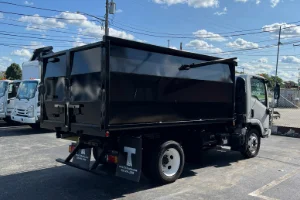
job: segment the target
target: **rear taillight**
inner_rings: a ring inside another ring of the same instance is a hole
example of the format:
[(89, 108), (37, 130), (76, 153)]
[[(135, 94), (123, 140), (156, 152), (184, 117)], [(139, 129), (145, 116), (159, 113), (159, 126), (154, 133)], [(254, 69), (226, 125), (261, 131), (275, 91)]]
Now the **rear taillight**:
[(69, 145), (69, 153), (70, 153), (75, 149), (76, 145), (77, 144), (71, 143), (73, 144)]
[(118, 162), (118, 157), (113, 155), (108, 155), (106, 156), (106, 160), (108, 163), (112, 163), (117, 164)]

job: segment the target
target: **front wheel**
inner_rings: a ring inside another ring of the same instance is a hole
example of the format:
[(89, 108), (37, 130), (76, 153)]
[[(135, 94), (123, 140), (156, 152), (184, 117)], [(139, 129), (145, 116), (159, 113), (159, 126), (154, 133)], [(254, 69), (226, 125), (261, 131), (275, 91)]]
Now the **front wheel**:
[(246, 158), (252, 158), (257, 156), (259, 152), (260, 149), (261, 139), (259, 132), (255, 129), (251, 129), (247, 132), (246, 136), (246, 140), (241, 152), (245, 157)]
[(164, 184), (173, 182), (177, 180), (180, 176), (183, 170), (185, 159), (183, 150), (181, 146), (177, 142), (173, 141), (168, 141), (158, 146), (155, 152), (156, 153), (147, 154), (150, 156), (142, 158), (146, 160), (149, 162), (144, 162), (144, 174), (149, 178), (159, 183), (164, 183)]

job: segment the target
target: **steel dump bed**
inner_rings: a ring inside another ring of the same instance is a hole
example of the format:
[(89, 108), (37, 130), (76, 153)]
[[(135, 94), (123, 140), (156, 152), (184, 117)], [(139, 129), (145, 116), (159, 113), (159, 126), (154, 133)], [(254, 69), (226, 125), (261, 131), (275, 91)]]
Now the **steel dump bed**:
[[(208, 123), (227, 123), (232, 122), (234, 114), (235, 60), (218, 58), (141, 43), (112, 37), (104, 37), (102, 42), (91, 44), (44, 56), (43, 61), (42, 76), (40, 89), (42, 94), (41, 126), (62, 133), (69, 133), (90, 135), (103, 137), (107, 131), (113, 131), (167, 127), (198, 125)], [(203, 66), (196, 65), (203, 62)]]

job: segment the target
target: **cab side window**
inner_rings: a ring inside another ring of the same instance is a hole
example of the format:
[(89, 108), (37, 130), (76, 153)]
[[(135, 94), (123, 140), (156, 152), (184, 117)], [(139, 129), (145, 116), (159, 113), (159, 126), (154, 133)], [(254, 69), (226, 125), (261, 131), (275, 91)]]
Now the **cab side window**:
[(261, 79), (256, 78), (252, 78), (251, 81), (251, 93), (252, 97), (256, 99), (266, 106), (267, 106), (266, 91), (266, 89), (264, 81)]

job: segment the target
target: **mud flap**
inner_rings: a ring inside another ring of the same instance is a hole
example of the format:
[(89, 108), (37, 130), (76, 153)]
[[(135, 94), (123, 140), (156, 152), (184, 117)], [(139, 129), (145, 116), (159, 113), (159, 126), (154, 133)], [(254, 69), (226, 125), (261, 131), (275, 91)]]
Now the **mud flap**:
[(90, 165), (91, 153), (91, 148), (87, 148), (83, 149), (79, 149), (74, 156), (72, 162), (73, 163), (83, 168), (89, 169)]
[(133, 137), (125, 136), (120, 138), (120, 149), (118, 157), (118, 162), (116, 172), (116, 176), (124, 178), (130, 180), (138, 182), (140, 179), (141, 174), (142, 156), (142, 139), (139, 137)]

